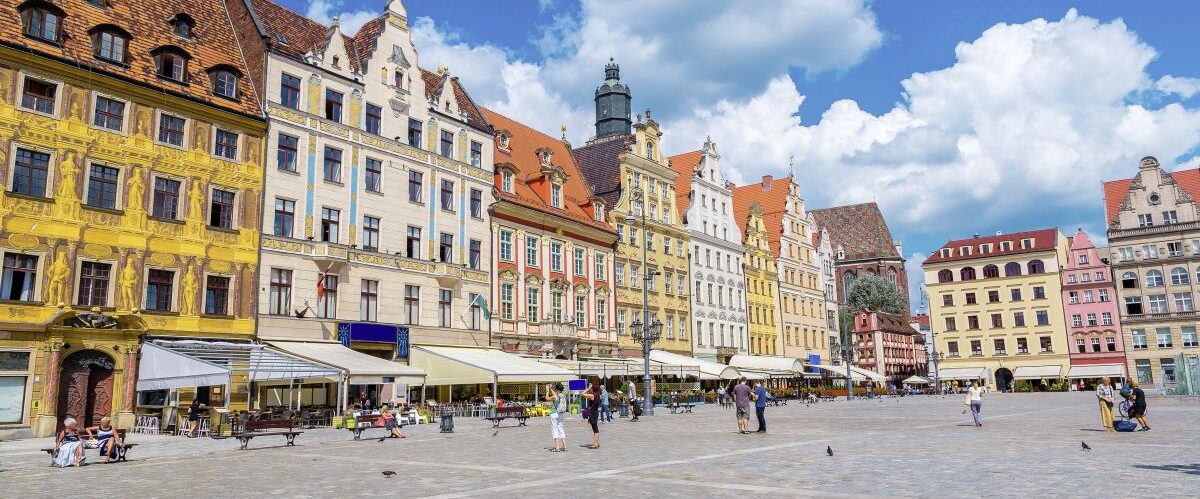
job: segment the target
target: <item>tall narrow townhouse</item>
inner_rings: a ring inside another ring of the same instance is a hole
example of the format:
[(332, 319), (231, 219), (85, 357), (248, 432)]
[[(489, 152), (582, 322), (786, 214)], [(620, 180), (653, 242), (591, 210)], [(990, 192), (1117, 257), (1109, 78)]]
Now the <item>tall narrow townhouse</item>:
[(585, 145), (572, 150), (579, 168), (607, 211), (606, 221), (616, 229), (617, 239), (614, 274), (616, 289), (616, 325), (620, 349), (625, 355), (642, 356), (643, 345), (632, 340), (632, 324), (661, 323), (661, 338), (654, 348), (691, 356), (687, 247), (689, 242), (687, 227), (681, 221), (676, 205), (675, 182), (677, 174), (669, 165), (661, 147), (662, 133), (648, 111), (638, 115), (636, 125), (630, 117), (631, 96), (628, 87), (620, 81), (619, 66), (611, 61), (605, 67), (605, 80), (596, 90), (596, 136)]
[(819, 285), (822, 291), (827, 334), (827, 352), (818, 352), (835, 363), (840, 363), (840, 354), (832, 350), (838, 341), (840, 328), (839, 323), (839, 309), (835, 286), (836, 280), (834, 268), (835, 258), (827, 229), (820, 227), (815, 223), (815, 218), (810, 212), (809, 216), (814, 223), (809, 226), (814, 227), (813, 238), (813, 244), (816, 250), (815, 264), (819, 270)]
[(990, 386), (1003, 390), (1013, 389), (1014, 380), (1038, 383), (1055, 381), (1065, 376), (1070, 363), (1066, 322), (1063, 315), (1062, 288), (1059, 276), (1068, 255), (1067, 239), (1056, 228), (949, 241), (923, 262), (932, 327), (938, 328), (936, 352), (944, 353), (938, 364), (941, 380), (987, 380)]
[(1200, 321), (1194, 301), (1200, 289), (1200, 212), (1195, 201), (1200, 194), (1200, 169), (1186, 169), (1168, 173), (1153, 156), (1141, 159), (1137, 174), (1132, 178), (1105, 182), (1104, 189), (1109, 251), (1120, 307), (1120, 322), (1126, 353), (1127, 372), (1145, 386), (1175, 387), (1176, 381), (1176, 363), (1180, 355), (1193, 357), (1200, 353), (1197, 331)]
[(496, 250), (492, 278), (492, 296), (498, 297), (492, 319), (493, 345), (507, 351), (569, 360), (617, 356), (617, 338), (613, 315), (613, 249), (616, 243), (616, 232), (605, 220), (604, 200), (593, 194), (576, 164), (568, 141), (546, 135), (499, 113), (484, 108), (484, 117), (495, 127), (495, 190), (498, 201), (491, 207), (492, 245)]
[[(1061, 275), (1065, 313), (1069, 323), (1070, 357), (1071, 366), (1068, 379), (1085, 379), (1094, 384), (1101, 376), (1116, 379), (1127, 378), (1124, 342), (1121, 332), (1120, 309), (1116, 298), (1117, 292), (1107, 258), (1107, 248), (1096, 248), (1087, 234), (1080, 229), (1069, 240), (1069, 255)], [(1171, 276), (1173, 285), (1180, 285), (1190, 280), (1189, 272), (1177, 271)]]
[(458, 80), (444, 67), (432, 72), (419, 67), (403, 2), (393, 0), (354, 34), (343, 33), (336, 19), (327, 27), (267, 0), (229, 0), (235, 23), (243, 23), (245, 33), (256, 33), (269, 133), (260, 298), (267, 304), (261, 312), (259, 337), (298, 355), (316, 356), (314, 348), (303, 344), (335, 341), (359, 353), (403, 361), (413, 345), (489, 345), (485, 315), (489, 294), (491, 257), (489, 244), (493, 141), (491, 128)]
[(198, 386), (183, 378), (167, 382), (140, 368), (139, 353), (158, 337), (249, 342), (255, 329), (260, 197), (262, 192), (261, 143), (265, 130), (248, 70), (238, 49), (236, 34), (219, 0), (94, 2), (49, 0), (6, 3), (0, 7), (0, 132), (0, 252), (3, 258), (0, 304), (0, 439), (52, 435), (68, 414), (87, 427), (110, 415), (118, 428), (131, 428), (136, 410), (156, 410), (194, 397), (221, 409), (246, 408), (245, 380), (231, 379)]
[(726, 180), (719, 164), (720, 158), (716, 145), (709, 138), (700, 150), (671, 157), (670, 164), (677, 174), (675, 182), (676, 206), (686, 207), (683, 219), (688, 229), (691, 242), (690, 263), (693, 327), (692, 356), (726, 364), (733, 355), (748, 353), (745, 307), (745, 283), (742, 263), (743, 253), (741, 228), (734, 215), (732, 184)]
[(735, 216), (744, 223), (743, 261), (746, 292), (746, 310), (748, 327), (749, 353), (753, 355), (778, 356), (782, 350), (779, 340), (779, 322), (777, 290), (778, 275), (775, 253), (771, 251), (768, 233), (764, 218), (764, 209), (760, 203), (740, 189), (734, 189)]

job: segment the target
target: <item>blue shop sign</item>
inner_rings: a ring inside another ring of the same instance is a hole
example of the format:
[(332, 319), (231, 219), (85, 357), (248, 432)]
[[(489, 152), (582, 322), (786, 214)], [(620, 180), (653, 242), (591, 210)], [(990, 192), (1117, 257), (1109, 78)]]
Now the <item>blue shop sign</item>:
[[(821, 361), (821, 356), (818, 354), (808, 354), (808, 363), (813, 366), (820, 365)], [(820, 374), (821, 372), (819, 368), (811, 367), (809, 373), (810, 374)]]
[(409, 339), (409, 328), (404, 326), (398, 326), (395, 330), (396, 352), (396, 358), (408, 358), (410, 346)]
[(338, 324), (339, 340), (344, 344), (348, 345), (349, 341), (362, 342), (371, 342), (392, 343), (396, 341), (397, 329), (397, 325), (366, 322), (344, 322)]

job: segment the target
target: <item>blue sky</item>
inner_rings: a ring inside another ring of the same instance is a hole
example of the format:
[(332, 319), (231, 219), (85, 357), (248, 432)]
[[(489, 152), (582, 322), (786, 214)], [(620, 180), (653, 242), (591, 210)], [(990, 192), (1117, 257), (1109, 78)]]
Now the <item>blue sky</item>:
[[(481, 103), (550, 133), (567, 123), (572, 142), (587, 140), (592, 116), (591, 94), (610, 55), (623, 65), (623, 77), (633, 88), (635, 109), (651, 107), (667, 133), (662, 146), (674, 153), (696, 149), (710, 134), (723, 152), (722, 163), (736, 181), (752, 181), (764, 174), (786, 175), (788, 158), (794, 155), (801, 188), (811, 208), (863, 201), (879, 201), (915, 272), (923, 256), (951, 238), (1055, 226), (1070, 234), (1079, 226), (1103, 243), (1102, 180), (1133, 175), (1139, 157), (1153, 154), (1170, 169), (1200, 167), (1195, 154), (1200, 138), (1200, 73), (1193, 33), (1200, 20), (1200, 2), (949, 1), (782, 0), (773, 2), (588, 0), (469, 1), (411, 0), (405, 2), (423, 67), (449, 66)], [(321, 21), (337, 14), (351, 28), (383, 9), (382, 0), (285, 0), (284, 4)]]

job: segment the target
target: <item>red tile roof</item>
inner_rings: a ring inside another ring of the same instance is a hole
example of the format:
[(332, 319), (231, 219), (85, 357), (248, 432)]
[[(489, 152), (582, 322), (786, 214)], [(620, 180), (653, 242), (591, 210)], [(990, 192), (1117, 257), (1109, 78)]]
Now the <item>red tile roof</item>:
[[(267, 0), (251, 0), (253, 8), (260, 23), (267, 32), (268, 41), (273, 51), (284, 54), (299, 60), (303, 59), (304, 55), (314, 50), (321, 51), (326, 47), (332, 33), (330, 28), (292, 10)], [(359, 54), (353, 39), (343, 34), (342, 39), (345, 46), (351, 71), (359, 71)], [(286, 42), (279, 40), (280, 34)]]
[[(515, 180), (513, 193), (503, 192), (497, 185), (496, 194), (498, 200), (511, 202), (541, 211), (558, 215), (578, 223), (602, 230), (615, 235), (615, 230), (607, 223), (595, 220), (583, 206), (589, 203), (592, 194), (589, 186), (578, 168), (568, 143), (537, 131), (510, 118), (485, 108), (481, 110), (485, 118), (497, 129), (506, 131), (510, 136), (508, 150), (496, 145), (494, 163), (498, 165), (510, 163), (520, 171)], [(568, 177), (564, 185), (563, 208), (553, 208), (548, 197), (548, 188), (544, 195), (529, 184), (542, 177), (541, 159), (536, 152), (544, 148), (551, 152), (551, 164), (560, 167)]]
[(772, 252), (777, 256), (781, 254), (780, 240), (783, 230), (782, 219), (787, 207), (787, 197), (790, 178), (772, 179), (768, 190), (766, 181), (733, 188), (733, 201), (735, 217), (740, 226), (744, 228), (750, 209), (754, 202), (758, 202), (764, 210), (763, 219), (769, 242)]
[[(1050, 251), (1054, 251), (1059, 233), (1057, 229), (1052, 228), (1038, 230), (956, 240), (951, 240), (935, 251), (924, 261), (923, 265), (942, 263), (954, 261), (967, 261), (976, 259)], [(1022, 248), (1021, 239), (1032, 238), (1035, 243), (1028, 249)], [(988, 254), (981, 253), (979, 245), (990, 243), (994, 246)], [(964, 246), (971, 246), (971, 254), (959, 256), (959, 248)], [(1000, 243), (1005, 241), (1011, 242), (1011, 249), (1002, 251)], [(942, 257), (941, 248), (951, 249), (949, 257)]]
[(677, 174), (675, 181), (676, 208), (682, 220), (690, 204), (690, 198), (692, 179), (695, 168), (699, 166), (703, 153), (699, 150), (697, 150), (669, 157), (669, 162), (670, 166)]
[[(202, 102), (216, 107), (257, 117), (261, 116), (254, 90), (246, 75), (250, 74), (239, 52), (234, 30), (221, 0), (167, 1), (132, 0), (107, 2), (107, 7), (102, 9), (87, 5), (81, 0), (62, 0), (39, 2), (18, 2), (13, 0), (0, 7), (0, 44), (62, 60), (68, 63)], [(53, 5), (64, 12), (61, 45), (43, 42), (23, 34), (23, 24), (17, 6), (26, 5)], [(104, 62), (93, 56), (94, 47), (90, 30), (104, 24), (116, 26), (131, 35), (127, 48), (127, 66)], [(176, 83), (157, 76), (151, 51), (164, 46), (178, 47), (189, 55), (187, 84)], [(220, 65), (230, 66), (242, 74), (238, 84), (238, 100), (215, 97), (207, 70)], [(169, 21), (178, 14), (185, 14), (195, 21), (192, 38), (186, 39), (176, 36)]]
[[(1106, 222), (1110, 223), (1117, 218), (1121, 205), (1127, 195), (1133, 178), (1104, 182), (1103, 187), (1105, 202)], [(1200, 199), (1200, 169), (1189, 169), (1167, 173), (1172, 176), (1176, 183), (1194, 198)]]
[(840, 245), (847, 259), (852, 260), (883, 258), (892, 259), (903, 259), (896, 248), (894, 239), (883, 215), (877, 204), (873, 202), (820, 209), (810, 210), (818, 225), (817, 230), (821, 227), (825, 228), (829, 234), (831, 247), (835, 253)]

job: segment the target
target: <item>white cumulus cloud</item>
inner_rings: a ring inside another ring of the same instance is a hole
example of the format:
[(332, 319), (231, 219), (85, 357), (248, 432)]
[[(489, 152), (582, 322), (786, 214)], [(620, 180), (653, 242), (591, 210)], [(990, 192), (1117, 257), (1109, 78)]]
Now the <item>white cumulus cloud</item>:
[(344, 8), (343, 0), (311, 0), (304, 15), (318, 22), (327, 25), (331, 23), (334, 17), (338, 18), (341, 31), (348, 36), (352, 35), (366, 22), (382, 14), (382, 10), (374, 10), (362, 9), (348, 10)]

